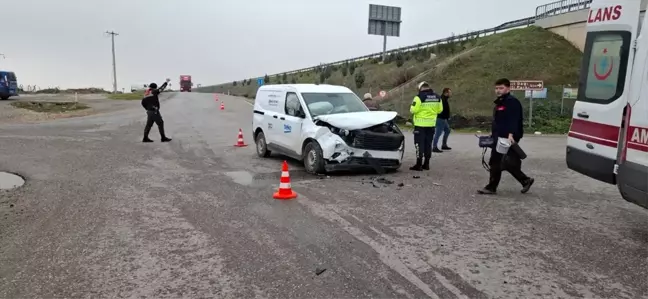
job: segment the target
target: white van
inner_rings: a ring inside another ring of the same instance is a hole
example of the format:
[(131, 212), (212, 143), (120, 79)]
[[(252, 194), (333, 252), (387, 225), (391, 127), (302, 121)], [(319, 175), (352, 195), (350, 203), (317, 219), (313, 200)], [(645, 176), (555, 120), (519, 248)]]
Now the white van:
[(617, 185), (624, 199), (648, 209), (648, 34), (640, 34), (641, 27), (646, 27), (647, 18), (640, 18), (640, 11), (646, 9), (646, 1), (632, 0), (593, 0), (588, 16), (586, 41), (582, 63), (578, 94), (568, 138), (566, 153), (566, 161), (569, 168), (598, 180)]
[(399, 169), (404, 155), (404, 135), (394, 122), (397, 113), (389, 111), (370, 111), (350, 89), (342, 86), (307, 84), (291, 84), (289, 85), (266, 85), (259, 88), (255, 98), (253, 118), (253, 134), (256, 145), (257, 153), (260, 157), (268, 157), (272, 151), (304, 162), (306, 170), (311, 173), (323, 173), (328, 171), (347, 170), (358, 168), (372, 168), (378, 171)]

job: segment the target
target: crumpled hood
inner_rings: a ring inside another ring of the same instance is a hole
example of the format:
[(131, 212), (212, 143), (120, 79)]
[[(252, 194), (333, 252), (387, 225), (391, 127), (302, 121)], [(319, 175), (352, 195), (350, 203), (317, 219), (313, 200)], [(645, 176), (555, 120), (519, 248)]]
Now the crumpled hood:
[(393, 120), (397, 116), (397, 112), (391, 111), (368, 111), (364, 112), (355, 112), (324, 115), (317, 116), (316, 118), (340, 129), (355, 130), (367, 128)]

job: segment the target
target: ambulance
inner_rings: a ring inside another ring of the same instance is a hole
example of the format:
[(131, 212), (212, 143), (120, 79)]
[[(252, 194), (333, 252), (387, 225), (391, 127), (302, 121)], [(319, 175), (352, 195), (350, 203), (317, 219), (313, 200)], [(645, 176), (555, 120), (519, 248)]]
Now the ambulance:
[(595, 179), (617, 185), (623, 199), (648, 209), (648, 34), (640, 32), (642, 27), (647, 27), (648, 18), (641, 17), (641, 12), (646, 9), (646, 1), (632, 0), (593, 0), (588, 14), (586, 42), (584, 49), (578, 92), (567, 142), (566, 159), (568, 168)]

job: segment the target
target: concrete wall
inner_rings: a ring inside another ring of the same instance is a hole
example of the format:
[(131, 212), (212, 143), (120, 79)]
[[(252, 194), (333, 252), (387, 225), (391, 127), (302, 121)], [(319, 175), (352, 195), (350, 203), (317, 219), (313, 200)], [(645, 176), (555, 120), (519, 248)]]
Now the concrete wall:
[[(576, 11), (536, 20), (535, 25), (549, 30), (564, 37), (582, 51), (584, 48), (586, 33), (586, 22), (588, 15), (588, 9)], [(648, 4), (648, 0), (641, 0), (643, 9)], [(642, 15), (645, 14), (645, 8), (642, 12)]]

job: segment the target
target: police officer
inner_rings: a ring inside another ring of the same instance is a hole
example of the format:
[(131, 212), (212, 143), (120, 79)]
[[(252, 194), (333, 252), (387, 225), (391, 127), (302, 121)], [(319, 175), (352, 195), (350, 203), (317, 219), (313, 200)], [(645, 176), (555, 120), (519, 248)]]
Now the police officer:
[(431, 157), (432, 150), (432, 146), (435, 130), (437, 115), (443, 111), (443, 106), (440, 97), (432, 90), (427, 82), (421, 82), (418, 85), (419, 94), (413, 99), (410, 110), (413, 117), (414, 133), (414, 139), (417, 159), (415, 165), (409, 168), (411, 170), (420, 171), (424, 169), (429, 171), (429, 161)]
[[(510, 94), (510, 80), (503, 78), (496, 81), (495, 85), (497, 97), (494, 108), (491, 135), (497, 144), (498, 138), (507, 138), (511, 144), (519, 143), (524, 134), (523, 125), (523, 111), (522, 106), (518, 99)], [(527, 176), (521, 169), (522, 162), (520, 156), (512, 148), (504, 155), (497, 152), (494, 147), (491, 150), (491, 155), (489, 160), (490, 172), (489, 183), (482, 189), (478, 190), (478, 194), (495, 194), (501, 179), (502, 170), (508, 171), (522, 186), (521, 193), (527, 193), (533, 184), (535, 180)]]
[(147, 119), (144, 132), (144, 136), (142, 142), (148, 143), (153, 141), (148, 136), (154, 122), (158, 127), (162, 142), (168, 142), (172, 140), (165, 135), (164, 127), (164, 123), (161, 115), (159, 110), (160, 108), (159, 95), (166, 87), (170, 79), (166, 79), (165, 83), (164, 83), (158, 88), (156, 83), (150, 83), (149, 88), (150, 92), (147, 92), (141, 103), (146, 111), (147, 115)]

